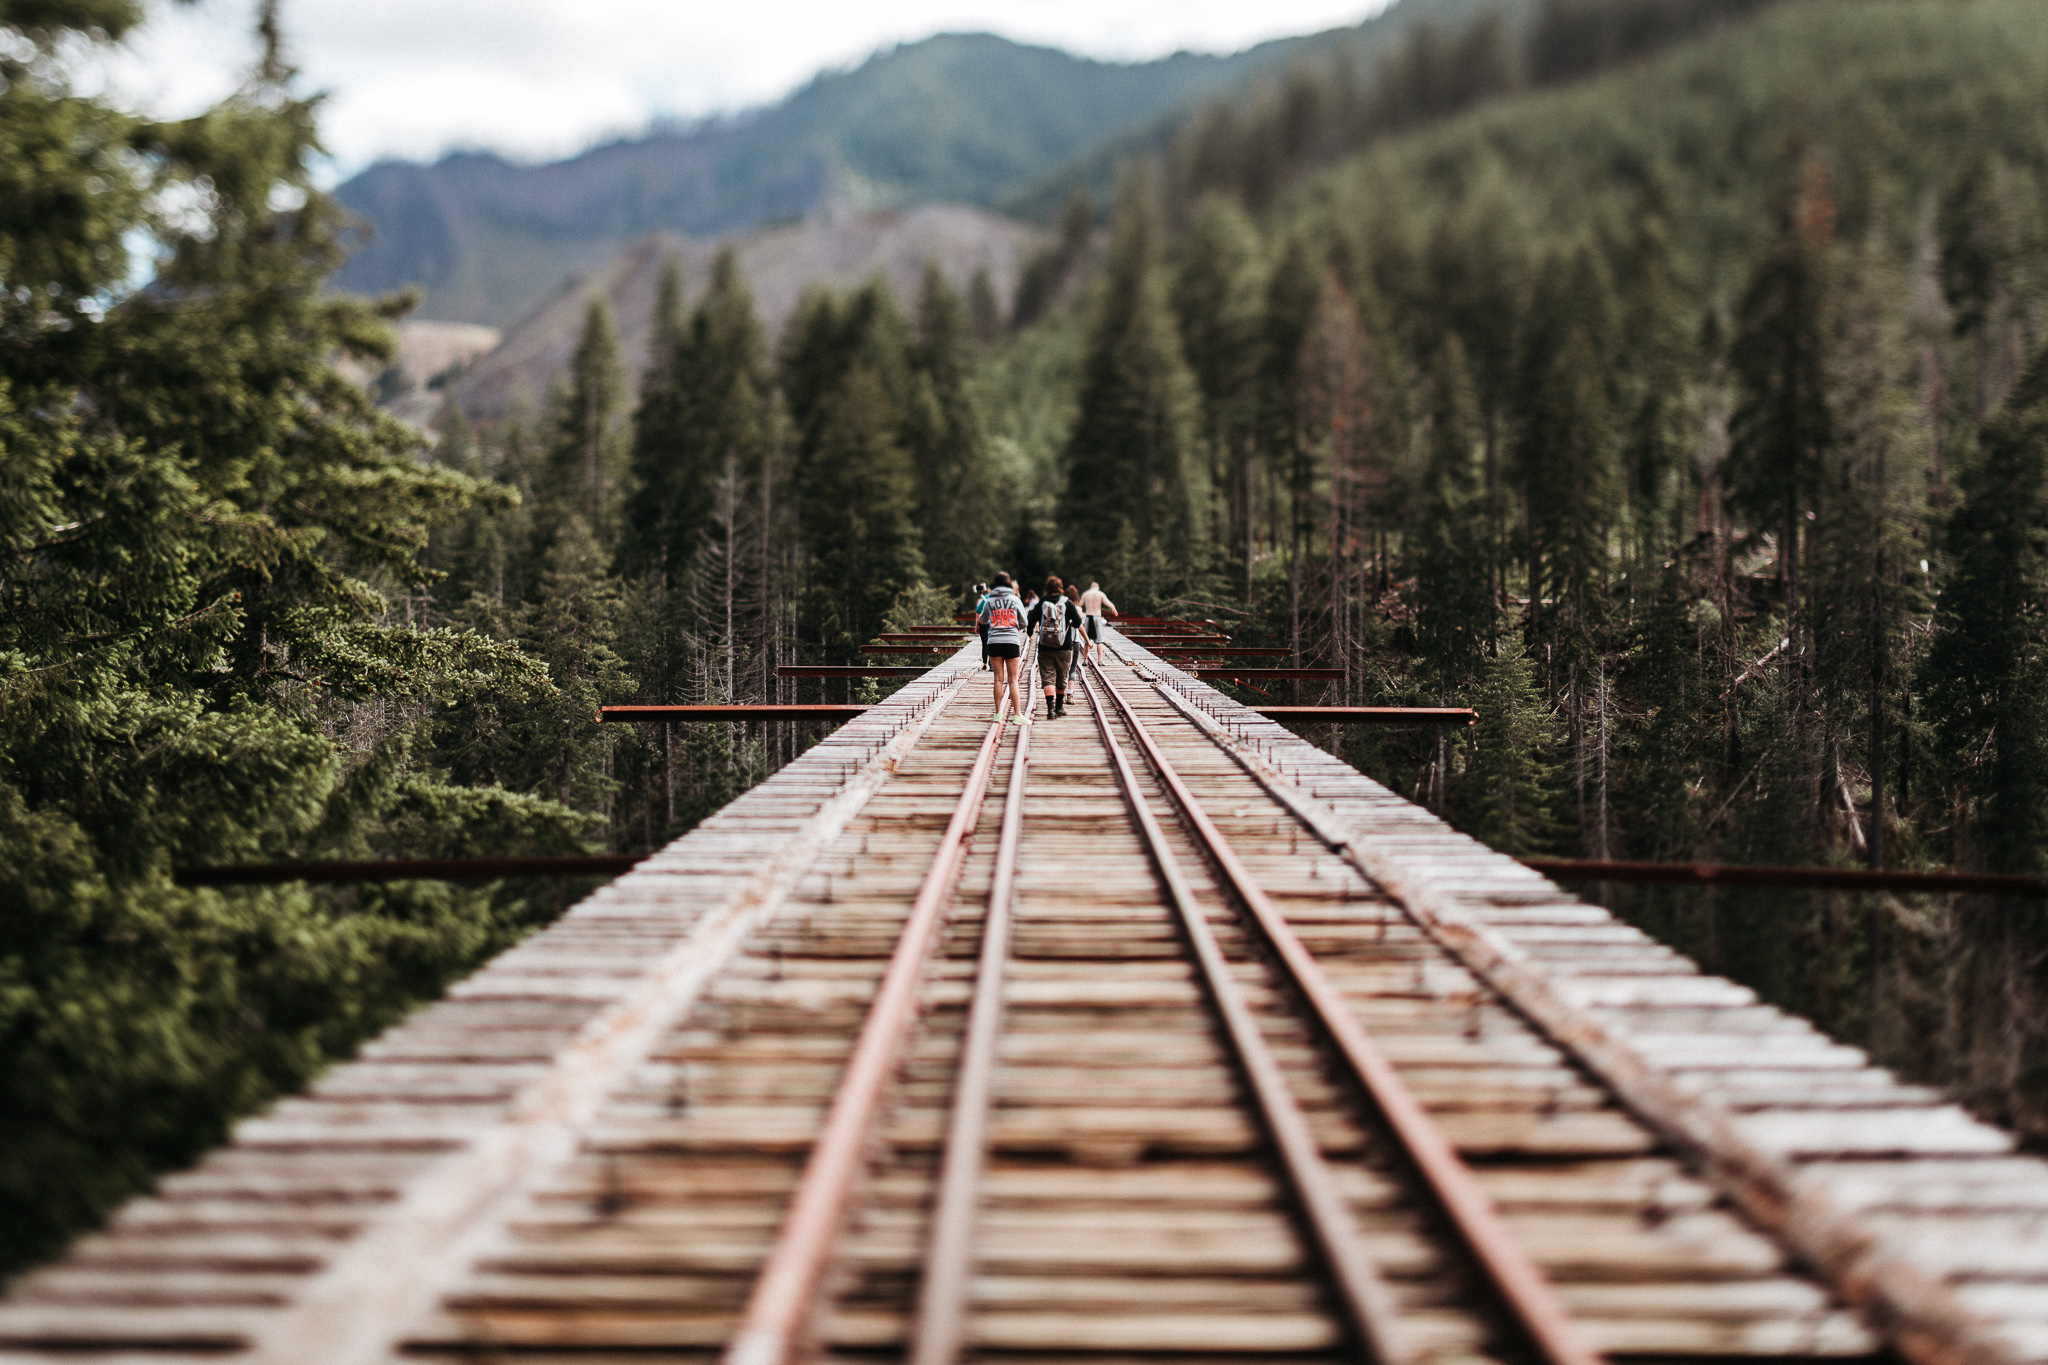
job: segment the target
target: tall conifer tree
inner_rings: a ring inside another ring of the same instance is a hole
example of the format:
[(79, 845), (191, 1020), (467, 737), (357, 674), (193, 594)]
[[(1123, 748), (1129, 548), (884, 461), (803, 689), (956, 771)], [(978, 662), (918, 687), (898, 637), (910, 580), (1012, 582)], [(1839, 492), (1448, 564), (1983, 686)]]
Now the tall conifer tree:
[(1805, 516), (1819, 481), (1824, 454), (1834, 434), (1827, 398), (1827, 319), (1833, 227), (1831, 195), (1825, 171), (1811, 156), (1795, 153), (1774, 208), (1774, 231), (1753, 265), (1739, 305), (1730, 363), (1737, 390), (1725, 474), (1731, 504), (1777, 532), (1778, 577), (1790, 616), (1797, 616), (1800, 554)]
[(1208, 492), (1198, 390), (1181, 351), (1159, 259), (1159, 226), (1147, 179), (1133, 176), (1120, 199), (1109, 259), (1084, 355), (1078, 412), (1062, 458), (1060, 520), (1074, 572), (1129, 583), (1136, 601), (1173, 590), (1191, 581), (1205, 565)]
[(927, 569), (935, 580), (958, 592), (988, 573), (990, 558), (1014, 519), (1006, 514), (1015, 503), (997, 478), (979, 412), (968, 390), (970, 320), (959, 298), (935, 264), (927, 264), (916, 306), (916, 330), (910, 353), (913, 377), (904, 423), (904, 441), (911, 458), (921, 542)]
[(1211, 479), (1223, 519), (1218, 538), (1243, 565), (1246, 596), (1250, 597), (1254, 545), (1258, 352), (1263, 280), (1260, 239), (1248, 216), (1231, 200), (1215, 195), (1203, 201), (1180, 248), (1170, 296), (1186, 357), (1201, 391), (1210, 458)]
[(610, 551), (616, 541), (625, 470), (630, 454), (626, 407), (627, 383), (620, 356), (620, 344), (610, 307), (603, 298), (594, 296), (587, 306), (583, 331), (572, 357), (566, 382), (556, 395), (552, 406), (550, 439), (537, 485), (536, 519), (542, 548), (553, 543), (569, 515), (579, 516), (599, 545)]

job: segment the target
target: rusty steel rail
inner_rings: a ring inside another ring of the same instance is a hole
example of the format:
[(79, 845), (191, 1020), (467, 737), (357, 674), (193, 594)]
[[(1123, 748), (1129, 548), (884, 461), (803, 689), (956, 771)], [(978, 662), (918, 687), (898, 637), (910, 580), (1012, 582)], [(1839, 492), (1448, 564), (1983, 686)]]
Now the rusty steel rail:
[(976, 827), (1003, 734), (1009, 726), (1007, 697), (987, 728), (960, 797), (918, 893), (798, 1183), (770, 1253), (754, 1281), (742, 1319), (723, 1356), (724, 1365), (788, 1365), (802, 1357), (826, 1269), (885, 1085), (896, 1070), (904, 1041), (919, 1012), (921, 979), (965, 860), (966, 843)]
[(1215, 646), (1159, 646), (1145, 645), (1150, 651), (1163, 657), (1199, 657), (1206, 658), (1219, 656), (1280, 658), (1289, 656), (1294, 651), (1285, 647), (1219, 645)]
[[(1300, 1106), (1251, 1009), (1121, 747), (1110, 728), (1107, 711), (1088, 676), (1091, 667), (1102, 689), (1116, 696), (1097, 664), (1083, 668), (1080, 679), (1117, 778), (1186, 934), (1204, 982), (1255, 1099), (1262, 1122), (1277, 1151), (1357, 1341), (1379, 1365), (1404, 1365), (1416, 1357), (1392, 1294), (1368, 1247)], [(1142, 734), (1126, 707), (1122, 709), (1134, 736)]]
[(1973, 894), (2048, 899), (2048, 879), (2021, 875), (1646, 862), (1531, 858), (1520, 860), (1527, 866), (1555, 880), (1599, 881), (1706, 886), (1752, 886), (1797, 889), (1918, 892), (1932, 894)]
[(1004, 803), (1001, 831), (965, 1035), (957, 1068), (948, 1130), (911, 1332), (907, 1365), (953, 1365), (961, 1350), (974, 1260), (973, 1238), (987, 1149), (987, 1133), (1003, 1017), (1004, 978), (1010, 952), (1016, 875), (1022, 828), (1022, 807), (1028, 772), (1030, 727), (1019, 727)]
[(568, 877), (623, 874), (641, 861), (645, 855), (574, 855), (570, 856), (393, 860), (319, 860), (184, 867), (172, 869), (172, 883), (185, 888), (275, 884), (298, 881), (331, 884), (410, 880), (482, 881), (524, 877)]
[[(1510, 1231), (1488, 1195), (1285, 918), (1260, 887), (1180, 775), (1166, 759), (1131, 705), (1096, 667), (1097, 676), (1150, 765), (1247, 912), (1348, 1069), (1386, 1125), (1498, 1301), (1544, 1365), (1600, 1365), (1601, 1358), (1590, 1349), (1545, 1275)], [(1164, 695), (1169, 691), (1154, 680), (1152, 685)]]

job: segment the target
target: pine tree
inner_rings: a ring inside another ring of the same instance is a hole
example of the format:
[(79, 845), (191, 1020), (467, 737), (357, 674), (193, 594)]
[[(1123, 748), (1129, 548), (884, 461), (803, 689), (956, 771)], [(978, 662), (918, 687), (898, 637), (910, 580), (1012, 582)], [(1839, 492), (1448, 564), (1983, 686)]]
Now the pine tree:
[(624, 701), (633, 686), (630, 672), (615, 651), (621, 605), (619, 587), (609, 574), (603, 549), (579, 515), (568, 516), (546, 554), (535, 598), (517, 613), (515, 630), (534, 655), (546, 663), (552, 689), (529, 705), (508, 728), (509, 746), (498, 767), (506, 787), (548, 795), (577, 810), (606, 810), (613, 788), (605, 756), (617, 737), (615, 729), (588, 724), (600, 705)]
[(1214, 196), (1203, 201), (1180, 248), (1170, 297), (1185, 355), (1201, 392), (1210, 459), (1210, 478), (1225, 518), (1217, 537), (1243, 565), (1246, 597), (1250, 598), (1254, 547), (1258, 344), (1262, 305), (1261, 245), (1255, 225), (1232, 201)]
[(1956, 757), (1956, 782), (1974, 813), (1965, 847), (1973, 864), (1995, 871), (2040, 874), (2048, 862), (2048, 433), (2048, 402), (1999, 413), (1983, 430), (1977, 462), (1962, 476), (1962, 501), (1946, 528), (1947, 551), (1953, 568), (1935, 611), (1935, 636), (1921, 685), (1945, 752)]
[(1662, 189), (1653, 179), (1642, 191), (1630, 232), (1608, 253), (1615, 262), (1620, 360), (1626, 375), (1617, 409), (1622, 488), (1634, 531), (1633, 557), (1644, 566), (1664, 558), (1666, 549), (1685, 540), (1689, 471), (1686, 455), (1696, 433), (1687, 393), (1688, 341), (1682, 328), (1686, 312)]
[(1623, 766), (1629, 775), (1617, 801), (1626, 854), (1652, 860), (1675, 860), (1695, 855), (1702, 833), (1696, 791), (1706, 789), (1702, 738), (1711, 734), (1712, 718), (1696, 714), (1708, 699), (1701, 671), (1694, 603), (1677, 562), (1660, 574), (1656, 594), (1635, 630), (1620, 682), (1647, 714), (1647, 722), (1624, 739)]
[(921, 543), (927, 568), (934, 579), (960, 593), (985, 574), (1010, 519), (1003, 514), (1014, 503), (997, 476), (979, 412), (969, 392), (968, 321), (959, 300), (935, 264), (927, 266), (917, 303), (915, 339), (910, 350), (913, 381), (904, 423), (904, 442), (911, 459)]
[(1476, 399), (1460, 342), (1449, 336), (1429, 368), (1428, 456), (1417, 521), (1407, 541), (1408, 571), (1414, 575), (1415, 636), (1418, 649), (1436, 676), (1437, 692), (1445, 705), (1462, 693), (1481, 669), (1493, 643), (1497, 615), (1488, 573), (1492, 558), (1490, 527), (1478, 466), (1483, 440)]
[(680, 262), (672, 257), (665, 259), (657, 291), (646, 367), (640, 380), (638, 405), (633, 416), (629, 491), (625, 501), (619, 550), (620, 567), (628, 574), (662, 570), (673, 545), (670, 521), (689, 522), (688, 508), (676, 508), (679, 467), (685, 463), (690, 427), (683, 411), (686, 329), (684, 282)]
[(908, 457), (897, 437), (898, 415), (880, 378), (865, 363), (855, 362), (814, 414), (814, 442), (799, 473), (800, 521), (814, 564), (808, 615), (830, 643), (845, 652), (868, 639), (901, 593), (925, 579), (915, 518), (914, 478)]
[(628, 574), (650, 573), (671, 586), (680, 579), (712, 514), (717, 485), (730, 466), (750, 481), (758, 477), (769, 444), (771, 376), (767, 364), (765, 339), (734, 252), (728, 247), (716, 259), (704, 293), (685, 323), (680, 317), (659, 326), (634, 434), (633, 489), (625, 509), (626, 534), (620, 548), (620, 566)]
[(1940, 248), (1939, 271), (1943, 292), (1950, 309), (1954, 335), (1972, 346), (1974, 383), (1974, 420), (1982, 423), (1995, 401), (1991, 343), (2008, 297), (2012, 270), (2019, 251), (1999, 165), (1989, 150), (1980, 148), (1941, 201), (1938, 225)]
[(1336, 658), (1351, 663), (1390, 584), (1390, 529), (1399, 516), (1396, 458), (1403, 441), (1391, 413), (1390, 384), (1382, 352), (1360, 323), (1358, 307), (1333, 270), (1329, 270), (1296, 361), (1296, 417), (1300, 462), (1290, 490), (1297, 530), (1290, 551), (1291, 636), (1299, 651), (1303, 603), (1300, 594), (1311, 548), (1319, 538), (1325, 553), (1319, 614), (1328, 619), (1312, 633), (1329, 638)]
[(1304, 539), (1315, 522), (1314, 493), (1315, 464), (1299, 418), (1300, 360), (1325, 286), (1326, 262), (1317, 245), (1299, 233), (1286, 242), (1268, 278), (1257, 352), (1258, 439), (1261, 459), (1269, 489), (1265, 541), (1273, 549), (1287, 556), (1291, 601), (1295, 596)]
[(1500, 851), (1517, 857), (1546, 853), (1556, 836), (1556, 727), (1536, 681), (1534, 666), (1514, 631), (1504, 631), (1497, 654), (1484, 662), (1472, 698), (1478, 717), (1469, 764), (1456, 789), (1457, 826)]
[(1131, 603), (1159, 597), (1188, 582), (1205, 566), (1208, 495), (1198, 393), (1181, 351), (1158, 258), (1159, 227), (1146, 180), (1135, 176), (1122, 195), (1101, 292), (1085, 351), (1077, 415), (1063, 455), (1060, 521), (1071, 567), (1081, 574), (1132, 585)]
[[(1526, 280), (1531, 272), (1526, 243), (1531, 235), (1522, 220), (1523, 195), (1497, 175), (1488, 175), (1475, 185), (1457, 212), (1434, 225), (1426, 246), (1427, 302), (1415, 300), (1413, 336), (1407, 339), (1418, 355), (1437, 354), (1445, 329), (1457, 336), (1469, 370), (1483, 438), (1482, 480), (1496, 556), (1505, 553), (1509, 499), (1506, 484), (1507, 440), (1515, 405), (1520, 336), (1528, 306)], [(1492, 590), (1502, 599), (1505, 564), (1488, 565)], [(1385, 281), (1375, 293), (1386, 294)]]
[(552, 402), (550, 439), (537, 483), (535, 515), (541, 550), (552, 544), (570, 516), (580, 517), (599, 545), (609, 550), (616, 541), (626, 462), (631, 457), (625, 405), (627, 384), (620, 357), (620, 344), (609, 306), (602, 297), (593, 297), (588, 304), (583, 332), (571, 360), (567, 380)]
[(1588, 253), (1582, 250), (1570, 258), (1553, 258), (1539, 283), (1525, 339), (1521, 384), (1523, 394), (1513, 457), (1525, 499), (1531, 619), (1540, 622), (1553, 613), (1572, 652), (1587, 649), (1600, 620), (1602, 599), (1595, 591), (1608, 569), (1609, 534), (1618, 508), (1619, 492), (1604, 341), (1610, 320), (1604, 279)]
[(977, 267), (971, 279), (967, 300), (967, 320), (970, 334), (976, 346), (985, 347), (994, 344), (1001, 330), (1003, 321), (1002, 307), (989, 268), (985, 264)]
[(1012, 326), (1019, 331), (1031, 326), (1051, 310), (1087, 258), (1095, 230), (1096, 210), (1092, 199), (1084, 188), (1071, 195), (1063, 210), (1056, 240), (1026, 261), (1013, 300)]
[(271, 6), (262, 9), (262, 64), (227, 101), (186, 121), (147, 120), (72, 85), (72, 76), (136, 23), (139, 6), (61, 1), (0, 13), (0, 665), (0, 1275), (45, 1252), (166, 1166), (190, 1161), (238, 1115), (300, 1081), (546, 913), (545, 902), (482, 888), (185, 890), (171, 884), (172, 866), (294, 856), (389, 855), (424, 828), (470, 853), (573, 846), (576, 821), (558, 804), (448, 786), (431, 772), (430, 721), (487, 689), (538, 686), (538, 669), (503, 642), (419, 623), (429, 537), (484, 492), (471, 474), (419, 459), (424, 444), (333, 366), (337, 357), (388, 363), (401, 299), (374, 303), (328, 294), (324, 284), (341, 260), (345, 215), (315, 187), (315, 102), (293, 94)]
[(1755, 261), (1740, 302), (1731, 352), (1737, 399), (1730, 426), (1730, 451), (1724, 470), (1731, 507), (1777, 533), (1777, 575), (1792, 623), (1798, 620), (1801, 532), (1820, 477), (1822, 457), (1833, 437), (1833, 417), (1828, 408), (1826, 326), (1833, 230), (1831, 202), (1825, 172), (1810, 157), (1794, 156), (1788, 184), (1780, 191), (1774, 233)]
[[(1838, 417), (1823, 467), (1824, 511), (1810, 533), (1811, 591), (1806, 609), (1812, 640), (1811, 683), (1822, 705), (1824, 730), (1824, 808), (1831, 809), (1849, 850), (1882, 865), (1887, 819), (1887, 770), (1892, 764), (1888, 734), (1899, 705), (1895, 694), (1909, 615), (1924, 615), (1925, 604), (1903, 570), (1923, 552), (1919, 525), (1930, 453), (1918, 389), (1917, 356), (1899, 300), (1907, 281), (1884, 244), (1871, 240), (1839, 253), (1831, 323), (1829, 407)], [(1868, 774), (1869, 818), (1857, 816), (1850, 794)]]

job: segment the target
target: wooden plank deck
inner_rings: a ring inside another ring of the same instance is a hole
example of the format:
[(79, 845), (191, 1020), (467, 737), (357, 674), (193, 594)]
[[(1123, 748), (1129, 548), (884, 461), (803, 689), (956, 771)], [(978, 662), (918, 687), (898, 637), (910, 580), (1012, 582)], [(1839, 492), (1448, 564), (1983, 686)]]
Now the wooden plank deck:
[[(230, 1144), (159, 1187), (0, 1299), (0, 1356), (9, 1360), (363, 1362), (442, 1356), (560, 1362), (713, 1359), (726, 1344), (990, 714), (972, 643), (290, 1099), (239, 1125)], [(1990, 1128), (1460, 834), (1260, 715), (1114, 634), (1102, 677), (1120, 693), (1478, 1182), (1595, 1349), (1618, 1357), (1831, 1360), (1890, 1350), (1919, 1362), (2048, 1360), (2048, 1166)], [(1320, 1360), (1356, 1352), (1274, 1167), (1086, 708), (1032, 728), (1000, 1053), (968, 1310), (967, 1355), (1011, 1360)], [(1143, 788), (1394, 1297), (1418, 1361), (1515, 1359), (1370, 1114), (1327, 1076), (1315, 1040), (1157, 781)], [(994, 837), (971, 848), (876, 1140), (864, 1195), (840, 1236), (819, 1330), (826, 1355), (890, 1356), (904, 1342), (994, 860)], [(998, 810), (1010, 782), (1006, 747), (986, 801)]]

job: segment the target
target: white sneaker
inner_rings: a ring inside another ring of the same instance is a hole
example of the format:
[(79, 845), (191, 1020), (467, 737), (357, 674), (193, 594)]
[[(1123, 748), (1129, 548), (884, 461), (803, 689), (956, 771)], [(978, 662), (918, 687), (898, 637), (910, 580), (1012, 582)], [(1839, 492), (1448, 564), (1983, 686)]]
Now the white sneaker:
[(992, 711), (990, 719), (992, 723), (999, 722), (1004, 719), (1004, 714), (1000, 707)]

